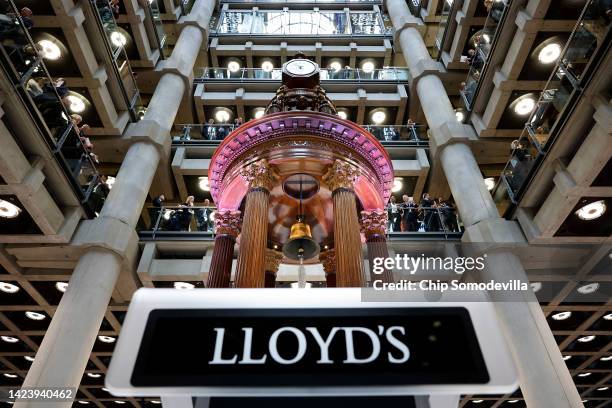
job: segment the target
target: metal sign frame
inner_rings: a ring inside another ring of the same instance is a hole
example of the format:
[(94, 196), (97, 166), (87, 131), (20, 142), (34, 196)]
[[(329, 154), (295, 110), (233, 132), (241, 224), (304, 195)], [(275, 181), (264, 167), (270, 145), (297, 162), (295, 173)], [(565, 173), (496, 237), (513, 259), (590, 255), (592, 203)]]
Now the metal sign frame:
[[(153, 396), (271, 396), (396, 395), (469, 394), (503, 394), (512, 392), (518, 388), (517, 374), (493, 306), (483, 291), (480, 301), (474, 301), (477, 297), (474, 292), (470, 292), (470, 302), (462, 301), (460, 293), (447, 293), (437, 302), (426, 301), (423, 292), (405, 292), (397, 295), (401, 301), (383, 302), (362, 302), (362, 291), (369, 289), (351, 288), (300, 289), (198, 289), (186, 290), (141, 288), (134, 294), (120, 334), (106, 378), (106, 388), (115, 396)], [(271, 309), (382, 308), (445, 308), (463, 306), (469, 313), (474, 329), (490, 378), (487, 384), (401, 385), (350, 386), (258, 387), (138, 387), (132, 386), (130, 381), (150, 312), (157, 309)]]

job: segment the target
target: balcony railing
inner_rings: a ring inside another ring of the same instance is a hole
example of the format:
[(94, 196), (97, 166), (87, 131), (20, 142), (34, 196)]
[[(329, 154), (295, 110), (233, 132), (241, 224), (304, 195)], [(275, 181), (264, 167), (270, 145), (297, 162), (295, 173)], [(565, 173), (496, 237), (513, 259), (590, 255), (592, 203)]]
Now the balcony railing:
[(302, 10), (224, 10), (220, 17), (213, 34), (219, 35), (270, 36), (281, 35), (307, 37), (318, 36), (386, 36), (391, 35), (391, 29), (385, 25), (380, 13), (373, 11), (346, 11), (330, 10), (322, 11)]
[(542, 92), (519, 139), (513, 142), (511, 158), (506, 165), (499, 181), (492, 192), (500, 210), (504, 214), (518, 204), (525, 188), (559, 134), (588, 81), (610, 47), (610, 19), (602, 11), (597, 0), (591, 0), (586, 4), (577, 24), (571, 34), (552, 74)]
[[(175, 240), (212, 240), (215, 236), (215, 230), (214, 221), (217, 209), (212, 206), (180, 206), (146, 207), (146, 215), (143, 219), (139, 233), (140, 238), (146, 240), (164, 239)], [(391, 207), (388, 208), (389, 218), (387, 233), (389, 240), (408, 240), (459, 239), (463, 233), (463, 228), (455, 208), (445, 205), (439, 206), (403, 208), (400, 204), (394, 211)]]
[[(181, 125), (180, 132), (173, 137), (173, 145), (177, 146), (181, 145), (190, 146), (216, 146), (236, 128), (236, 125), (230, 124), (191, 124), (187, 125)], [(427, 136), (426, 127), (419, 125), (407, 126), (365, 125), (362, 127), (371, 133), (386, 146), (409, 146), (428, 147), (429, 142)]]
[[(373, 82), (408, 83), (410, 79), (409, 69), (402, 67), (386, 67), (381, 69), (368, 70), (348, 68), (339, 69), (323, 68), (320, 69), (320, 78), (323, 82), (327, 81), (333, 82), (340, 81), (364, 83)], [(208, 82), (218, 80), (226, 81), (229, 80), (241, 82), (263, 81), (280, 82), (282, 78), (282, 70), (278, 68), (267, 70), (259, 68), (243, 68), (233, 71), (227, 68), (207, 68), (201, 70), (199, 76), (199, 82)]]
[(95, 205), (92, 201), (94, 192), (100, 184), (100, 176), (96, 168), (97, 160), (85, 135), (78, 125), (79, 117), (72, 110), (76, 98), (71, 92), (62, 79), (54, 80), (50, 75), (44, 62), (43, 45), (34, 43), (27, 29), (33, 25), (29, 18), (20, 16), (19, 11), (13, 1), (2, 0), (0, 4), (5, 14), (0, 15), (0, 28), (3, 32), (0, 41), (0, 59), (2, 67), (12, 82), (24, 105), (27, 109), (33, 122), (38, 128), (51, 152), (57, 159), (75, 192), (91, 215), (95, 213)]

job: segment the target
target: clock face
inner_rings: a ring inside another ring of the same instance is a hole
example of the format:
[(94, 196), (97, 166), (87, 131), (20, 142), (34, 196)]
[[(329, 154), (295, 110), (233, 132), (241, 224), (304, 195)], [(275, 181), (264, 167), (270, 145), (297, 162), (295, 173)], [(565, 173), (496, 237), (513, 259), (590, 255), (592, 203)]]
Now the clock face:
[(285, 68), (287, 73), (298, 76), (304, 76), (309, 75), (315, 72), (318, 66), (313, 62), (309, 60), (303, 59), (297, 59), (291, 61), (286, 64)]

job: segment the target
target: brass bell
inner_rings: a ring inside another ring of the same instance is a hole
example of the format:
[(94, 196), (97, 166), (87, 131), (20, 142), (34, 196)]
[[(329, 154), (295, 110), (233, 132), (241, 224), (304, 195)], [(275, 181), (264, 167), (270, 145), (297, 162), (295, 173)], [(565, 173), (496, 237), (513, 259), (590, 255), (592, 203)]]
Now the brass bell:
[(289, 241), (283, 246), (283, 253), (287, 258), (295, 260), (303, 259), (304, 260), (310, 259), (316, 257), (320, 251), (320, 247), (312, 238), (310, 226), (300, 220), (299, 220), (292, 225)]

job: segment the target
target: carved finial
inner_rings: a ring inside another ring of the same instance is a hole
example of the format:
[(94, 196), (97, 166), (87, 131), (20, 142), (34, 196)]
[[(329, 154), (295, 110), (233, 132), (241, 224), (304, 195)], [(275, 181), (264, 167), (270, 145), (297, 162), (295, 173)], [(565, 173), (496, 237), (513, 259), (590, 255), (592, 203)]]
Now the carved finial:
[(354, 184), (359, 180), (360, 173), (358, 168), (350, 164), (337, 159), (328, 169), (326, 173), (323, 176), (323, 180), (332, 192), (338, 189), (346, 189), (351, 190), (354, 188)]

